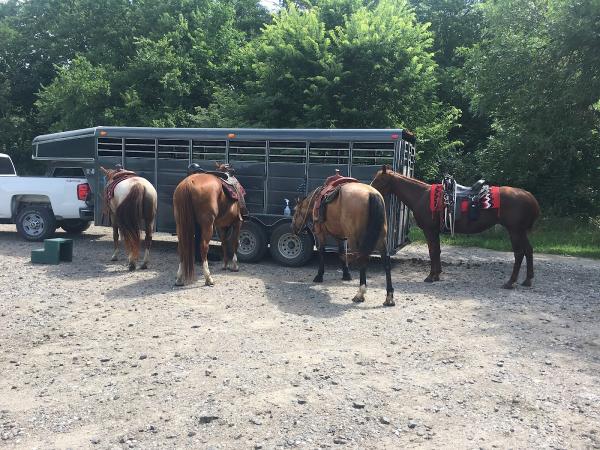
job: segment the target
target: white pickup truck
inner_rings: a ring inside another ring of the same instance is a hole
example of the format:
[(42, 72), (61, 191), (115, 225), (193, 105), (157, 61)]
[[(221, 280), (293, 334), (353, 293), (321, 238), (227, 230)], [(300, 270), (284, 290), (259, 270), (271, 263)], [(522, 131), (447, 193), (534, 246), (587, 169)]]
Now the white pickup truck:
[(87, 229), (93, 219), (93, 208), (86, 201), (91, 193), (90, 187), (81, 168), (55, 168), (50, 177), (17, 177), (13, 163), (8, 155), (0, 153), (0, 223), (15, 223), (19, 234), (25, 239), (31, 241), (37, 241), (45, 239), (53, 235), (59, 226), (69, 233), (80, 233)]

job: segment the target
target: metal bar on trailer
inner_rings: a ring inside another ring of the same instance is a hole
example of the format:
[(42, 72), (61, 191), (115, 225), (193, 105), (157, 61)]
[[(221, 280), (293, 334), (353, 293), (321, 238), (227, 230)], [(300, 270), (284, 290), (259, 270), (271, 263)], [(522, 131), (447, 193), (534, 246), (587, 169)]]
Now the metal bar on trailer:
[(263, 181), (263, 213), (267, 215), (268, 209), (268, 199), (269, 177), (269, 171), (270, 149), (270, 140), (265, 140), (265, 177)]
[[(154, 138), (154, 175), (155, 187), (158, 196), (159, 189), (158, 174), (158, 138)], [(158, 225), (160, 215), (158, 213), (158, 206), (157, 204), (157, 209), (154, 226), (154, 231), (158, 231), (159, 226)], [(158, 197), (156, 202), (158, 203)]]
[(354, 142), (350, 140), (349, 145), (348, 164), (348, 176), (351, 177), (352, 175), (353, 154), (353, 148)]

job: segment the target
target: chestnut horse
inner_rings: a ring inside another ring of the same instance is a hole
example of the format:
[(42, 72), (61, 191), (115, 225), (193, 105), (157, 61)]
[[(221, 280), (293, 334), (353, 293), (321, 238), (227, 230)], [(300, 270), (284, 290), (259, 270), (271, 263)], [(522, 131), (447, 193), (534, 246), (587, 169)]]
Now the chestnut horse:
[(112, 170), (100, 167), (106, 178), (106, 184), (104, 197), (106, 210), (109, 215), (113, 230), (114, 251), (111, 260), (115, 262), (118, 258), (118, 251), (119, 231), (124, 242), (125, 249), (128, 254), (128, 266), (130, 271), (135, 270), (140, 248), (140, 229), (145, 228), (145, 252), (143, 261), (140, 269), (148, 268), (149, 254), (152, 241), (152, 236), (157, 208), (157, 193), (153, 185), (143, 177), (137, 176), (134, 172), (124, 171), (120, 169)]
[(222, 243), (223, 253), (223, 270), (227, 269), (231, 259), (231, 271), (239, 271), (236, 252), (239, 242), (239, 235), (242, 222), (239, 203), (231, 199), (224, 193), (221, 181), (218, 177), (209, 173), (193, 173), (180, 182), (175, 190), (173, 198), (174, 211), (178, 240), (179, 266), (176, 279), (176, 285), (180, 286), (195, 279), (194, 261), (195, 245), (195, 232), (200, 232), (200, 258), (206, 285), (213, 286), (214, 282), (209, 270), (207, 255), (210, 241), (216, 228)]
[[(483, 209), (479, 211), (479, 218), (471, 222), (466, 214), (462, 214), (455, 222), (455, 232), (463, 234), (473, 234), (481, 232), (497, 224), (503, 225), (508, 231), (511, 241), (514, 254), (514, 265), (510, 279), (504, 284), (504, 288), (511, 289), (517, 281), (523, 258), (526, 257), (527, 271), (523, 286), (531, 286), (534, 275), (533, 266), (533, 250), (527, 235), (540, 214), (540, 209), (537, 201), (531, 193), (522, 189), (505, 186), (501, 186), (499, 190), (500, 196), (500, 210), (490, 209)], [(424, 281), (428, 282), (439, 281), (442, 270), (440, 256), (440, 214), (430, 212), (430, 195), (431, 185), (423, 182), (394, 172), (387, 166), (383, 166), (370, 184), (385, 196), (391, 192), (412, 211), (417, 225), (423, 230), (428, 244), (431, 266), (430, 273)]]
[[(394, 306), (393, 289), (391, 279), (391, 264), (387, 246), (387, 224), (384, 200), (380, 193), (370, 186), (362, 183), (354, 182), (341, 185), (339, 193), (335, 199), (327, 205), (325, 222), (314, 224), (313, 231), (318, 240), (319, 260), (319, 267), (318, 272), (313, 282), (323, 282), (325, 242), (328, 235), (334, 237), (339, 243), (343, 274), (342, 280), (351, 280), (348, 268), (348, 260), (356, 262), (360, 269), (360, 289), (353, 299), (355, 303), (365, 302), (366, 284), (366, 269), (371, 253), (375, 250), (380, 251), (386, 274), (386, 284), (387, 292), (384, 306)], [(314, 204), (322, 188), (318, 188), (303, 199), (298, 199), (293, 218), (292, 229), (294, 234), (300, 233), (312, 217)], [(342, 243), (346, 239), (348, 251), (344, 259)]]

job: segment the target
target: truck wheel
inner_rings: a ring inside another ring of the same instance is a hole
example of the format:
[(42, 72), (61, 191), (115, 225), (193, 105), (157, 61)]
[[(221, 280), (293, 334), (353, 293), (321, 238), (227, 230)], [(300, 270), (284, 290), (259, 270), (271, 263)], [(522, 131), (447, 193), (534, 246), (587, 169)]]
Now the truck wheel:
[(16, 224), (18, 233), (26, 240), (31, 241), (41, 241), (50, 237), (56, 232), (56, 220), (51, 210), (44, 206), (27, 206), (21, 210), (17, 216)]
[(60, 225), (61, 228), (68, 233), (73, 234), (81, 234), (90, 227), (91, 223), (92, 222), (79, 219), (66, 219), (61, 222)]
[(303, 265), (307, 263), (313, 255), (314, 243), (313, 239), (310, 233), (304, 231), (299, 235), (293, 235), (290, 223), (283, 223), (274, 228), (271, 235), (270, 246), (270, 253), (275, 260), (283, 265), (295, 267)]
[(250, 221), (248, 221), (243, 223), (240, 233), (237, 255), (240, 262), (256, 262), (262, 259), (267, 249), (267, 237), (264, 228), (260, 225)]

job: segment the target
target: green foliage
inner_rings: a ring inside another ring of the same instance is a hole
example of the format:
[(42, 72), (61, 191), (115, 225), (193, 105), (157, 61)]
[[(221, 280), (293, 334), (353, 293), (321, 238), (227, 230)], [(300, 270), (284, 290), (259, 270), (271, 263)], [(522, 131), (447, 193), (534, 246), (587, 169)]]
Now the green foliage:
[(475, 110), (492, 118), (493, 132), (486, 147), (480, 150), (478, 158), (482, 172), (495, 181), (517, 185), (530, 190), (540, 198), (545, 206), (560, 212), (598, 211), (600, 207), (600, 142), (598, 135), (600, 116), (593, 106), (600, 96), (600, 33), (600, 1), (539, 0), (524, 2), (516, 0), (499, 0), (482, 4), (486, 30), (484, 39), (465, 52), (467, 63), (465, 69), (466, 89)]

